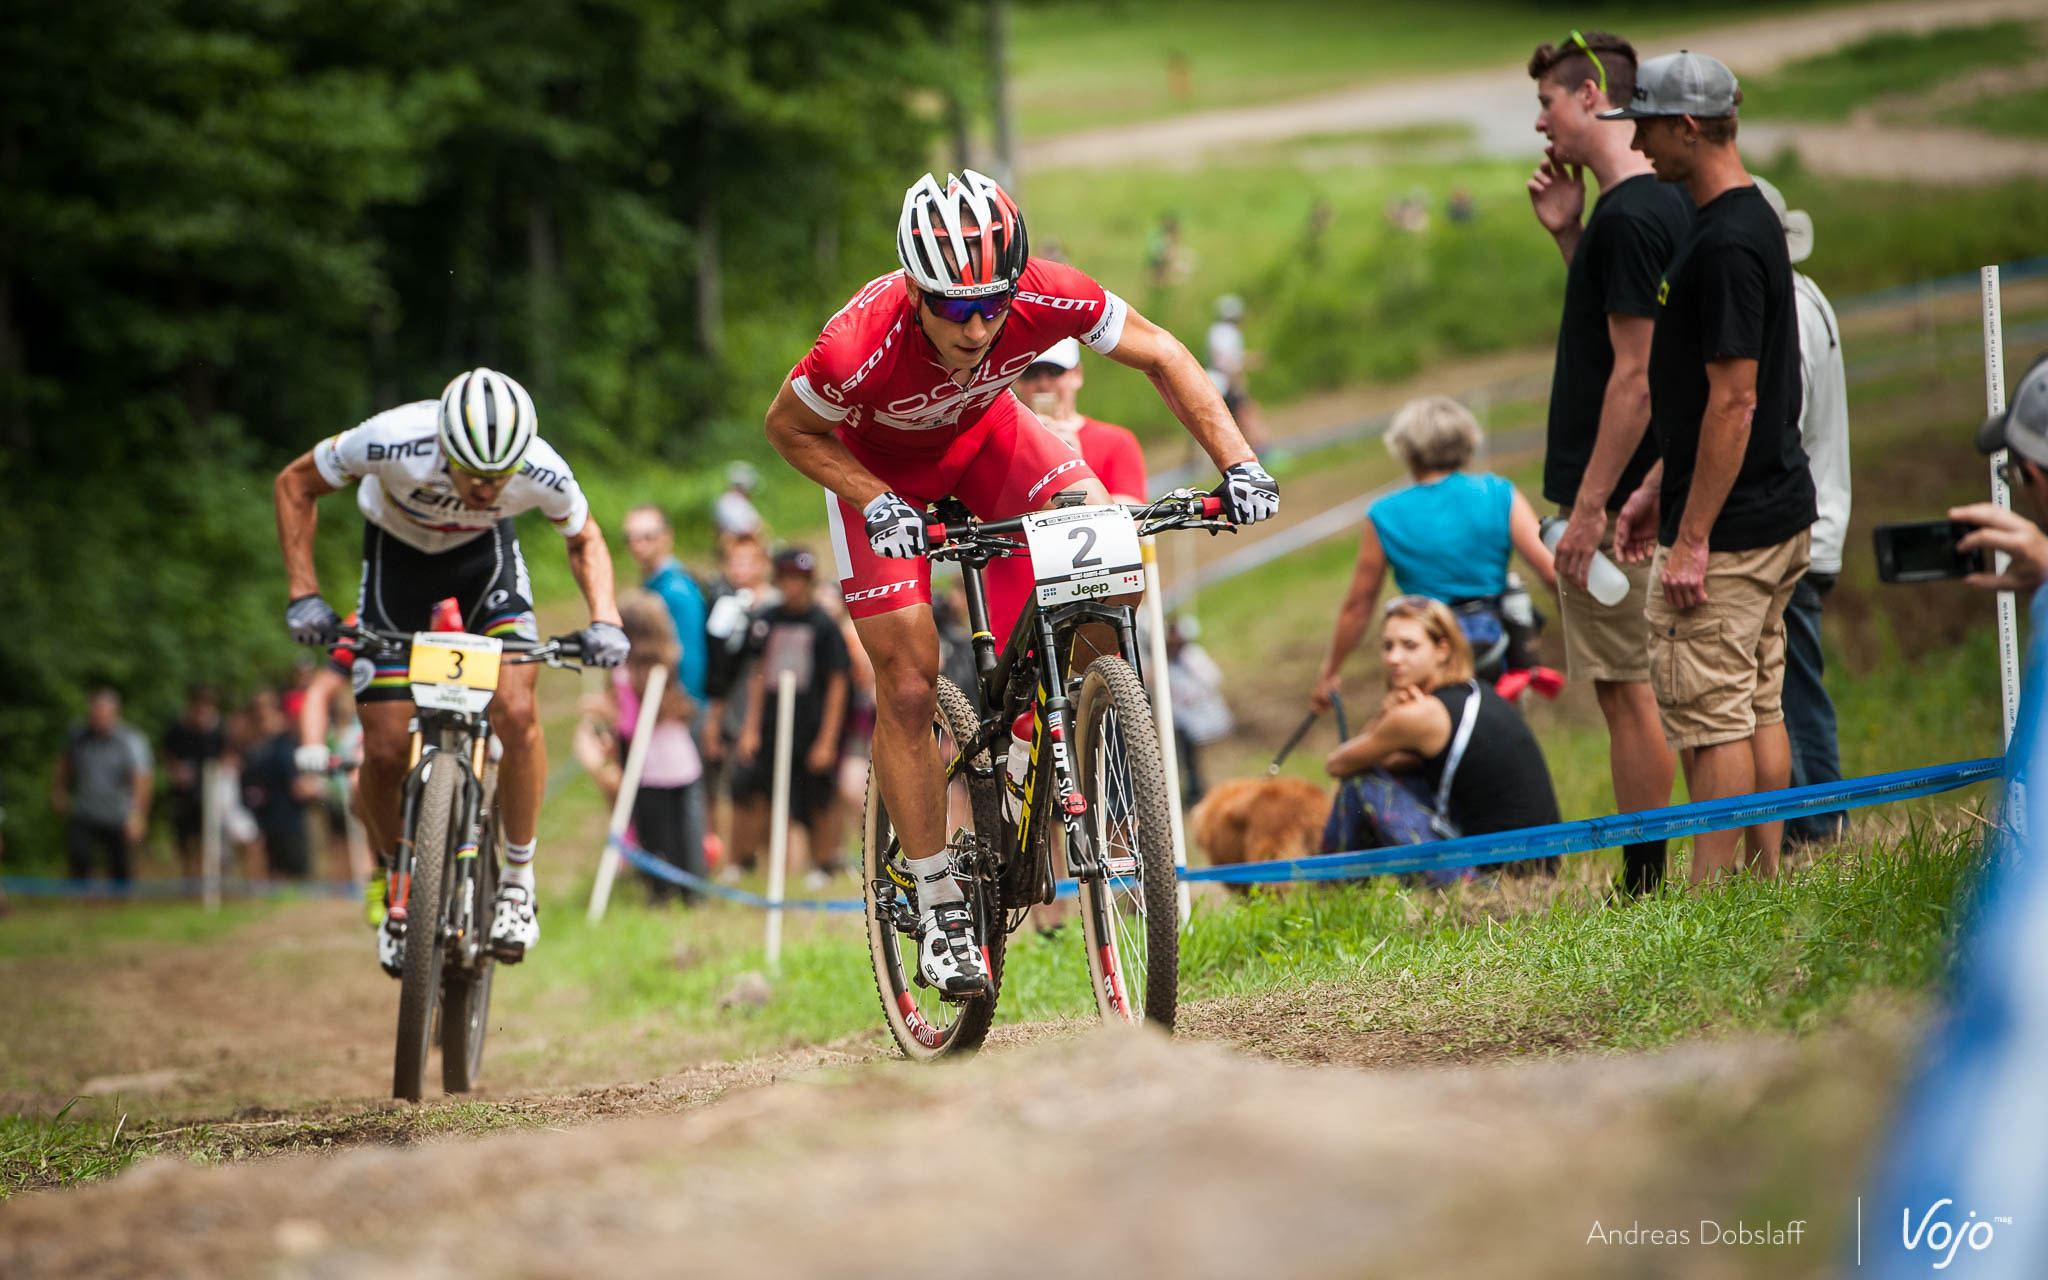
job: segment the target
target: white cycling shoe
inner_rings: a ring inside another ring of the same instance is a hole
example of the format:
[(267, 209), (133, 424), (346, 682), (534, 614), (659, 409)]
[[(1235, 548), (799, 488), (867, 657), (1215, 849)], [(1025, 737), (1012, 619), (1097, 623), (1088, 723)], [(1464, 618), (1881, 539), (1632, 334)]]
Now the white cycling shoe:
[(540, 936), (533, 891), (524, 885), (507, 884), (500, 887), (496, 898), (494, 918), (490, 934), (491, 949), (498, 960), (508, 963), (517, 963), (536, 945)]
[(405, 921), (387, 917), (375, 928), (379, 963), (384, 972), (394, 978), (401, 978), (403, 974), (405, 950)]
[(919, 964), (921, 974), (927, 983), (947, 996), (966, 996), (987, 993), (989, 982), (984, 953), (974, 936), (971, 910), (964, 901), (938, 904), (926, 916), (920, 929)]

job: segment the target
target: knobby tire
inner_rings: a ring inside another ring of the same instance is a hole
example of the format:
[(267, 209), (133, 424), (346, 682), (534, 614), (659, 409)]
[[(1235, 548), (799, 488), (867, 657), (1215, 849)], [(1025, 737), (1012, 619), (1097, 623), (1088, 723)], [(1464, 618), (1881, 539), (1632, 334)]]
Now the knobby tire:
[[(893, 1038), (907, 1058), (918, 1062), (970, 1054), (985, 1041), (997, 1009), (1007, 936), (998, 883), (993, 878), (971, 881), (967, 887), (979, 937), (988, 955), (991, 993), (956, 1003), (940, 1001), (929, 989), (915, 985), (916, 937), (902, 934), (884, 908), (907, 895), (891, 881), (884, 864), (899, 852), (871, 764), (863, 820), (862, 868), (866, 919), (877, 992)], [(979, 727), (972, 702), (951, 681), (940, 677), (933, 733), (941, 740), (941, 763), (951, 763), (959, 748), (954, 744), (975, 742)], [(976, 778), (962, 769), (960, 777), (967, 787), (967, 806), (974, 830), (993, 846), (1000, 839), (1001, 785), (991, 776)], [(968, 763), (987, 772), (991, 760), (984, 750)], [(952, 1014), (943, 1027), (932, 1021), (926, 1010)], [(956, 816), (948, 806), (947, 832), (952, 833)], [(877, 882), (887, 885), (888, 898), (882, 898)]]
[(1150, 700), (1134, 669), (1120, 656), (1099, 657), (1085, 671), (1076, 705), (1077, 766), (1087, 807), (1085, 819), (1099, 858), (1134, 858), (1134, 867), (1080, 883), (1080, 906), (1090, 975), (1100, 1013), (1108, 1021), (1149, 1024), (1170, 1031), (1177, 1012), (1179, 919), (1177, 888), (1164, 764)]
[(453, 757), (436, 754), (431, 761), (416, 817), (413, 850), (413, 868), (407, 900), (407, 932), (399, 1011), (393, 1087), (394, 1097), (417, 1102), (423, 1097), (426, 1062), (434, 1039), (436, 1005), (442, 982), (444, 893), (455, 793), (462, 767)]

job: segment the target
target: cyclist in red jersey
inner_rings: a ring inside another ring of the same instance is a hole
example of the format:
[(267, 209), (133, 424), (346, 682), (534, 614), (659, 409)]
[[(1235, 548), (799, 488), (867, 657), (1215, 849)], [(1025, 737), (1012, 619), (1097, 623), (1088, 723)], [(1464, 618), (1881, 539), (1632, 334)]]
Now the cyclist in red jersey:
[[(877, 708), (873, 758), (882, 795), (921, 887), (920, 965), (926, 979), (948, 994), (981, 992), (988, 984), (970, 917), (946, 860), (942, 768), (932, 734), (940, 651), (931, 612), (924, 506), (951, 494), (982, 519), (1001, 519), (1045, 508), (1059, 490), (1081, 488), (1090, 502), (1107, 502), (1107, 492), (1076, 452), (1038, 422), (1009, 389), (1039, 353), (1070, 336), (1150, 377), (1171, 410), (1225, 476), (1218, 491), (1232, 520), (1249, 524), (1278, 511), (1277, 485), (1260, 466), (1198, 360), (1179, 341), (1078, 270), (1030, 256), (1023, 218), (1007, 192), (980, 173), (968, 169), (942, 183), (927, 173), (905, 195), (896, 238), (902, 269), (869, 282), (830, 320), (811, 351), (793, 369), (766, 414), (767, 437), (792, 466), (828, 490), (828, 516), (846, 604), (875, 670)], [(994, 634), (1007, 635), (1030, 592), (1031, 567), (1020, 557), (993, 561), (987, 573)]]

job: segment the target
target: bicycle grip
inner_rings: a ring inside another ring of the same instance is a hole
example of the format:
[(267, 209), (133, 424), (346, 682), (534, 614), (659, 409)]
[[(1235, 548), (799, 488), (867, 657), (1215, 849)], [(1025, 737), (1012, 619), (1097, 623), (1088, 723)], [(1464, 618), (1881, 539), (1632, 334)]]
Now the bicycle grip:
[(946, 544), (949, 540), (947, 526), (943, 523), (930, 523), (925, 526), (928, 545), (933, 548), (937, 548)]
[(1208, 494), (1203, 496), (1202, 503), (1202, 518), (1215, 518), (1224, 515), (1224, 506), (1222, 498), (1215, 494)]

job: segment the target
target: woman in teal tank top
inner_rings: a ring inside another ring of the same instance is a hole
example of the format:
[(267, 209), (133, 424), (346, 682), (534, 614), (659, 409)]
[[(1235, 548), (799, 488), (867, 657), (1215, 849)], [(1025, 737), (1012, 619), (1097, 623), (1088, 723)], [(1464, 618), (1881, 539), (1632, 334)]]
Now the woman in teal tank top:
[(1338, 616), (1330, 648), (1310, 701), (1321, 711), (1339, 688), (1341, 667), (1366, 634), (1388, 570), (1402, 593), (1429, 597), (1450, 604), (1498, 596), (1507, 588), (1509, 559), (1517, 551), (1546, 586), (1555, 589), (1552, 555), (1542, 544), (1535, 508), (1505, 477), (1467, 470), (1484, 437), (1476, 420), (1465, 407), (1447, 396), (1430, 396), (1407, 402), (1395, 415), (1385, 437), (1388, 448), (1408, 468), (1413, 484), (1375, 502), (1369, 510), (1351, 585)]

